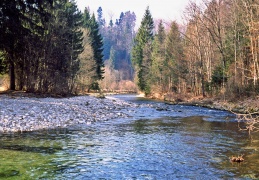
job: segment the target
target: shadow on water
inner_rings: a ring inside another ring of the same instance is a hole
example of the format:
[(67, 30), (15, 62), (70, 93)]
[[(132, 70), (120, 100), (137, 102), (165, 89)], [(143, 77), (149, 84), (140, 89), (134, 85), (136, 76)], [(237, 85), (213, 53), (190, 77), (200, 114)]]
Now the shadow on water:
[(58, 151), (61, 150), (62, 150), (62, 148), (58, 148), (46, 147), (36, 147), (21, 145), (14, 145), (6, 146), (0, 145), (0, 149), (8, 150), (19, 151), (27, 152), (36, 153), (42, 153), (53, 154)]
[(4, 178), (8, 178), (18, 176), (19, 175), (19, 171), (13, 170), (8, 170), (4, 172), (0, 172), (0, 179)]

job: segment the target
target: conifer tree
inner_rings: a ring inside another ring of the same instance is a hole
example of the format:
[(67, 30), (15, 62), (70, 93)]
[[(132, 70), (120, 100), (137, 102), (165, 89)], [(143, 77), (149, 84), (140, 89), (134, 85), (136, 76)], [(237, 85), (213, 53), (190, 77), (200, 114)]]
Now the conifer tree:
[(16, 79), (15, 75), (18, 69), (18, 64), (25, 54), (24, 54), (27, 50), (25, 49), (26, 45), (26, 36), (34, 36), (39, 34), (42, 29), (41, 24), (41, 20), (45, 17), (47, 17), (45, 9), (41, 8), (43, 4), (51, 4), (52, 0), (44, 1), (39, 0), (31, 1), (25, 0), (21, 1), (11, 0), (0, 0), (0, 35), (1, 33), (0, 40), (0, 50), (4, 51), (5, 55), (5, 61), (9, 67), (10, 83), (10, 89), (15, 91), (16, 87)]
[(73, 89), (76, 74), (79, 69), (79, 62), (78, 55), (83, 51), (82, 44), (82, 33), (80, 29), (82, 25), (82, 14), (77, 8), (75, 1), (73, 0), (71, 1), (68, 0), (64, 1), (55, 1), (53, 5), (53, 9), (51, 12), (52, 17), (48, 23), (45, 38), (45, 52), (44, 50), (45, 62), (41, 62), (45, 65), (41, 67), (41, 77), (43, 82), (40, 86), (40, 91), (53, 93), (64, 94), (70, 93)]
[(70, 29), (70, 33), (66, 35), (68, 39), (69, 37), (70, 43), (69, 43), (71, 55), (70, 56), (70, 66), (69, 70), (70, 78), (70, 91), (72, 91), (76, 75), (79, 70), (79, 60), (78, 56), (82, 53), (83, 49), (82, 43), (83, 41), (82, 35), (83, 35), (82, 31), (79, 29), (81, 28), (83, 23), (82, 18), (82, 14), (78, 9), (75, 0), (70, 0), (67, 4), (66, 8), (67, 20), (67, 25)]
[(91, 26), (90, 22), (91, 18), (90, 12), (88, 8), (85, 8), (83, 15), (83, 19), (82, 17), (83, 21), (83, 28), (87, 28), (87, 29), (91, 30)]
[(104, 70), (103, 55), (103, 43), (101, 34), (99, 32), (99, 28), (98, 21), (97, 23), (94, 13), (91, 18), (91, 28), (90, 35), (92, 39), (92, 46), (94, 53), (94, 58), (96, 62), (97, 66), (96, 73), (97, 71), (97, 80), (99, 80), (103, 79)]
[(105, 25), (105, 19), (103, 17), (102, 7), (99, 7), (97, 11), (98, 14), (96, 15), (98, 15), (97, 20), (100, 27), (101, 28), (103, 28)]
[(181, 92), (180, 91), (180, 81), (184, 76), (186, 71), (186, 67), (183, 54), (183, 45), (178, 25), (175, 21), (171, 23), (169, 33), (168, 32), (165, 42), (166, 40), (166, 57), (165, 66), (166, 70), (164, 76), (169, 79), (167, 81), (169, 85), (169, 88), (174, 87), (175, 91)]
[(158, 26), (158, 31), (156, 36), (160, 44), (163, 44), (166, 36), (165, 28), (163, 24), (163, 22), (164, 21), (160, 20)]
[(153, 52), (150, 50), (154, 36), (153, 34), (154, 30), (154, 22), (151, 14), (149, 10), (149, 7), (147, 7), (138, 32), (137, 33), (134, 43), (134, 46), (132, 52), (132, 61), (135, 66), (136, 66), (138, 79), (138, 85), (141, 91), (145, 91), (147, 93), (148, 89), (150, 89), (147, 80), (148, 77), (145, 76), (149, 70), (151, 64), (150, 63), (150, 57), (149, 53)]
[(153, 44), (152, 61), (152, 67), (151, 71), (152, 73), (150, 74), (153, 86), (152, 87), (153, 91), (165, 93), (168, 89), (169, 88), (165, 88), (168, 86), (168, 82), (165, 82), (166, 76), (165, 78), (165, 73), (166, 65), (165, 67), (166, 53), (166, 46), (165, 44), (166, 34), (162, 19), (159, 21), (157, 33), (155, 36)]
[(103, 42), (101, 34), (99, 32), (99, 26), (98, 21), (97, 23), (94, 13), (91, 17), (89, 11), (86, 7), (84, 13), (83, 18), (83, 27), (88, 29), (89, 30), (89, 34), (91, 41), (91, 45), (93, 52), (93, 57), (96, 63), (96, 74), (95, 79), (98, 80), (104, 79), (103, 78), (104, 69), (103, 56)]

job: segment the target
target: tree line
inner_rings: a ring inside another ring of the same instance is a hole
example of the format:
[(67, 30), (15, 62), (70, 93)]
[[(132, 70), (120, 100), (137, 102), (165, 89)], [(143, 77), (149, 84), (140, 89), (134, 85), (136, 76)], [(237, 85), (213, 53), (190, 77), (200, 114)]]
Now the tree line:
[(0, 5), (0, 73), (9, 73), (10, 85), (10, 90), (23, 90), (31, 92), (47, 93), (51, 93), (64, 95), (72, 93), (77, 93), (86, 89), (94, 88), (98, 88), (98, 80), (102, 79), (104, 71), (103, 56), (103, 41), (99, 31), (99, 25), (93, 13), (91, 16), (87, 7), (83, 13), (79, 12), (75, 0), (66, 0), (62, 1), (54, 0), (48, 0), (44, 1), (38, 0), (1, 0)]
[[(169, 93), (200, 96), (214, 96), (222, 93), (226, 97), (240, 97), (258, 94), (259, 65), (258, 61), (259, 49), (258, 37), (259, 31), (258, 1), (242, 0), (204, 0), (200, 4), (190, 1), (184, 13), (186, 25), (175, 22), (167, 23), (162, 20), (155, 23), (148, 7), (146, 10), (139, 28), (135, 33), (136, 15), (129, 11), (121, 13), (120, 17), (113, 23), (112, 14), (108, 22), (103, 18), (101, 6), (97, 11), (97, 17), (86, 8), (82, 14), (78, 9), (74, 0), (59, 1), (55, 0), (1, 0), (0, 5), (0, 73), (9, 73), (10, 81), (10, 89), (23, 90), (32, 92), (64, 94), (81, 92), (86, 90), (99, 88), (100, 80), (104, 79), (101, 83), (102, 87), (107, 89), (120, 82), (125, 81), (121, 86), (125, 87), (128, 82), (134, 79), (140, 90), (148, 95), (157, 94), (163, 95)], [(106, 76), (104, 73), (105, 65)]]
[(213, 96), (221, 94), (227, 98), (235, 98), (254, 95), (258, 95), (258, 89), (259, 67), (258, 63), (259, 47), (258, 39), (259, 29), (258, 23), (259, 19), (259, 1), (241, 0), (205, 0), (200, 4), (191, 1), (185, 10), (184, 15), (186, 24), (181, 25), (174, 21), (168, 24), (161, 20), (156, 26), (148, 7), (144, 15), (139, 29), (134, 40), (134, 46), (132, 50), (132, 62), (135, 68), (137, 81), (139, 89), (149, 95), (157, 93), (162, 95), (168, 93), (200, 96)]
[(101, 34), (103, 38), (103, 42), (104, 46), (103, 47), (104, 51), (103, 51), (105, 67), (105, 73), (104, 80), (100, 83), (102, 88), (104, 91), (123, 90), (134, 90), (136, 87), (133, 82), (134, 76), (134, 70), (131, 61), (131, 52), (133, 44), (133, 40), (135, 36), (135, 30), (136, 16), (134, 12), (129, 11), (121, 12), (119, 17), (114, 21), (112, 12), (110, 14), (110, 18), (107, 22), (103, 15), (103, 10), (100, 6), (97, 11), (97, 20), (99, 24)]

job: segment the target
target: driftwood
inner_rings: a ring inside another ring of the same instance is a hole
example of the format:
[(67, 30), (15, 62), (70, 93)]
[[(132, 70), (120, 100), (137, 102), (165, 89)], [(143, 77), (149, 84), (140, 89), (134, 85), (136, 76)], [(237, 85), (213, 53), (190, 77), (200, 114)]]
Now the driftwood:
[(233, 162), (243, 162), (244, 160), (243, 155), (239, 156), (236, 156), (238, 157), (232, 156), (230, 159), (230, 161)]

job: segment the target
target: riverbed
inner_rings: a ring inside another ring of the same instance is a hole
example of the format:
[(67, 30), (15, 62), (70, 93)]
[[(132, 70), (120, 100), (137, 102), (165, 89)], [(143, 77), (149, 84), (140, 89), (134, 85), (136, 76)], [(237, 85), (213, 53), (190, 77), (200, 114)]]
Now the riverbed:
[[(117, 102), (123, 102), (129, 106), (117, 109), (116, 113), (126, 114), (125, 116), (102, 120), (89, 123), (75, 125), (64, 128), (55, 128), (37, 131), (18, 133), (8, 133), (0, 134), (0, 178), (19, 179), (259, 179), (259, 154), (258, 150), (259, 144), (259, 134), (253, 133), (251, 138), (245, 131), (239, 131), (235, 115), (228, 112), (192, 106), (174, 105), (168, 105), (158, 101), (151, 101), (131, 95), (108, 96), (109, 101)], [(244, 154), (245, 161), (241, 163), (230, 162), (229, 157)]]

